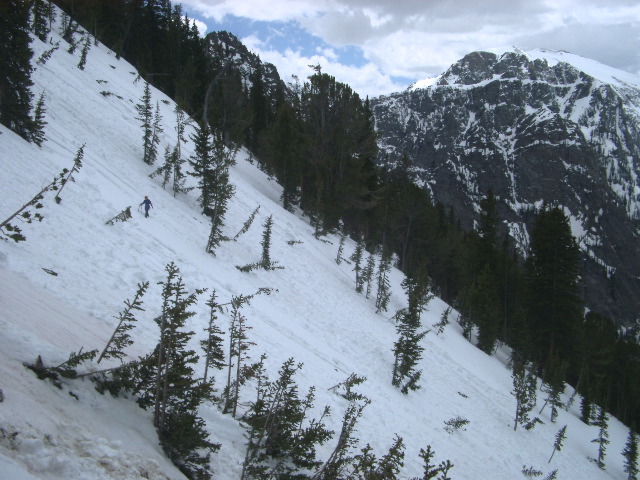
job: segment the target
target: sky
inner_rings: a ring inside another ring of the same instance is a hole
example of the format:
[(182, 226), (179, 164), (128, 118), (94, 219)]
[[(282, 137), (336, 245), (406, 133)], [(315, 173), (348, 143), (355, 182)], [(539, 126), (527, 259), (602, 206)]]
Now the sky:
[[(159, 336), (155, 319), (161, 312), (161, 291), (167, 263), (176, 262), (188, 293), (207, 287), (192, 307), (187, 327), (196, 332), (191, 345), (197, 351), (210, 317), (206, 302), (214, 288), (220, 303), (270, 287), (271, 295), (259, 295), (241, 309), (246, 319), (251, 363), (266, 354), (265, 371), (273, 382), (281, 365), (290, 357), (303, 365), (294, 377), (301, 397), (315, 387), (315, 398), (306, 418), (320, 418), (325, 406), (331, 407), (325, 425), (337, 434), (317, 451), (319, 460), (326, 460), (335, 446), (348, 403), (340, 386), (352, 373), (367, 379), (353, 389), (371, 400), (356, 423), (354, 455), (368, 444), (378, 459), (384, 455), (397, 435), (403, 438), (406, 454), (399, 478), (422, 477), (421, 448), (433, 447), (436, 464), (449, 459), (454, 465), (449, 477), (458, 480), (511, 480), (522, 477), (523, 465), (547, 474), (556, 469), (561, 480), (624, 480), (622, 454), (628, 429), (612, 418), (604, 471), (589, 460), (597, 455), (597, 427), (579, 421), (580, 398), (552, 424), (540, 390), (535, 414), (544, 421), (530, 431), (513, 428), (515, 405), (506, 347), (489, 357), (464, 338), (455, 311), (441, 333), (434, 327), (448, 306), (438, 298), (432, 299), (420, 319), (424, 328), (432, 330), (421, 340), (425, 351), (417, 367), (423, 371), (419, 390), (404, 396), (391, 382), (396, 326), (391, 316), (406, 305), (400, 270), (390, 271), (391, 297), (388, 312), (375, 312), (375, 285), (370, 297), (355, 292), (354, 262), (336, 261), (341, 239), (336, 234), (317, 239), (307, 216), (281, 208), (281, 187), (261, 170), (245, 148), (239, 151), (230, 175), (235, 191), (225, 215), (224, 235), (234, 237), (259, 205), (253, 225), (235, 241), (222, 242), (214, 256), (204, 252), (211, 223), (199, 209), (197, 189), (175, 196), (150, 174), (157, 166), (143, 163), (141, 127), (136, 108), (146, 88), (133, 67), (102, 44), (91, 46), (84, 71), (77, 68), (82, 53), (57, 49), (44, 65), (34, 63), (52, 44), (33, 40), (33, 89), (46, 97), (45, 142), (38, 148), (0, 124), (0, 220), (17, 210), (64, 168), (70, 168), (80, 146), (85, 145), (81, 168), (59, 193), (60, 204), (49, 191), (41, 198), (43, 222), (20, 223), (26, 242), (0, 241), (0, 476), (4, 480), (185, 480), (159, 447), (150, 412), (138, 408), (133, 398), (100, 395), (87, 379), (61, 380), (61, 389), (39, 379), (22, 365), (41, 357), (45, 366), (59, 365), (73, 352), (103, 349), (127, 300), (132, 300), (138, 283), (150, 282), (131, 334), (134, 344), (125, 349), (129, 361), (152, 352)], [(239, 480), (247, 439), (240, 422), (208, 402), (200, 410), (212, 440), (222, 447), (211, 459), (215, 480)], [(176, 144), (174, 102), (152, 87), (152, 101), (158, 105), (163, 127), (158, 152)], [(270, 256), (282, 269), (244, 273), (237, 268), (260, 260), (263, 225), (270, 216), (273, 221)], [(241, 387), (240, 415), (256, 400), (256, 379)], [(116, 359), (101, 363), (89, 362), (77, 367), (80, 373), (120, 365)], [(567, 424), (565, 446), (550, 459), (556, 434)], [(154, 203), (148, 219), (137, 207), (146, 194)], [(133, 217), (124, 222), (105, 223), (129, 206)], [(229, 311), (218, 314), (219, 329), (229, 332)], [(225, 386), (226, 370), (215, 371), (217, 394)], [(348, 258), (355, 251), (355, 243), (347, 238), (341, 258)], [(444, 427), (457, 417), (469, 423), (451, 432)], [(195, 151), (191, 139), (180, 147), (186, 159)], [(63, 42), (56, 27), (52, 42)], [(194, 133), (194, 123), (187, 127), (186, 139)], [(189, 176), (186, 187), (194, 187), (197, 180)], [(567, 401), (572, 390), (568, 387), (562, 398)]]
[(634, 0), (314, 0), (182, 0), (182, 5), (191, 18), (196, 19), (201, 31), (227, 30), (235, 35), (264, 61), (273, 63), (287, 83), (293, 74), (304, 81), (312, 72), (308, 65), (321, 65), (323, 71), (348, 84), (362, 96), (372, 97), (404, 90), (412, 83), (441, 74), (453, 63), (472, 51), (495, 49), (500, 52), (515, 45), (524, 50), (539, 48), (568, 51), (635, 74), (640, 74), (640, 2)]

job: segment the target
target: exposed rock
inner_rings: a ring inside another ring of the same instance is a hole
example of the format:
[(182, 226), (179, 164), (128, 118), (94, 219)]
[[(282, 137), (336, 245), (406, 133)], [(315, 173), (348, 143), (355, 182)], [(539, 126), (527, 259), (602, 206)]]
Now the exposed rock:
[[(491, 187), (499, 202), (499, 212), (508, 231), (525, 230), (533, 218), (532, 211), (545, 203), (562, 205), (572, 221), (573, 231), (583, 252), (583, 294), (587, 307), (609, 316), (621, 324), (629, 326), (639, 319), (640, 305), (640, 78), (634, 83), (617, 80), (609, 67), (601, 66), (610, 75), (604, 80), (557, 59), (579, 58), (558, 51), (546, 58), (544, 52), (531, 56), (517, 49), (499, 55), (487, 52), (473, 52), (455, 64), (427, 89), (413, 89), (371, 100), (381, 147), (380, 162), (398, 162), (405, 154), (412, 160), (417, 181), (431, 193), (433, 199), (453, 208), (465, 228), (472, 228), (478, 217), (479, 203)], [(518, 239), (523, 252), (526, 248), (526, 235)]]

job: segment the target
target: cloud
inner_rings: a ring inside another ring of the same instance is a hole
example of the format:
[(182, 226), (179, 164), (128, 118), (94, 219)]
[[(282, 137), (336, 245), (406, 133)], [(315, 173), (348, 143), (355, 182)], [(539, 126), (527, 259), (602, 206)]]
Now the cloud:
[[(469, 52), (482, 49), (503, 48), (515, 45), (525, 49), (544, 48), (569, 51), (633, 73), (640, 71), (640, 3), (634, 0), (447, 0), (270, 0), (183, 0), (183, 4), (199, 15), (213, 31), (230, 18), (242, 18), (255, 29), (240, 34), (228, 29), (240, 37), (256, 36), (251, 46), (262, 59), (271, 58), (283, 77), (301, 72), (293, 66), (320, 63), (325, 71), (358, 91), (373, 95), (402, 89), (419, 79), (438, 75)], [(278, 22), (270, 35), (257, 31), (259, 22)], [(297, 25), (298, 31), (293, 34), (282, 25)]]
[(297, 77), (302, 84), (314, 72), (309, 65), (321, 65), (323, 73), (328, 73), (339, 81), (346, 83), (363, 98), (378, 96), (382, 92), (391, 92), (403, 90), (408, 86), (407, 79), (401, 82), (395, 81), (391, 76), (380, 71), (374, 63), (368, 62), (361, 66), (349, 65), (338, 61), (335, 51), (321, 51), (312, 55), (306, 55), (297, 50), (289, 48), (282, 51), (266, 48), (261, 39), (254, 36), (248, 36), (240, 39), (249, 50), (259, 53), (261, 60), (276, 65), (283, 80), (287, 83), (294, 82), (293, 76)]

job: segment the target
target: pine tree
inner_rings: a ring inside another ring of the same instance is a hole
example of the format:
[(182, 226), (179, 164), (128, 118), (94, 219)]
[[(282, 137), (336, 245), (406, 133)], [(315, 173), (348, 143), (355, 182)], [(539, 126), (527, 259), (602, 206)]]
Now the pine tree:
[(75, 39), (75, 35), (79, 32), (80, 25), (65, 13), (63, 14), (62, 31), (62, 38), (69, 44), (69, 48), (67, 50), (68, 54), (73, 54), (77, 47), (77, 43)]
[(451, 312), (452, 308), (452, 307), (449, 306), (444, 310), (442, 314), (439, 322), (433, 325), (433, 327), (438, 329), (437, 330), (436, 335), (442, 334), (445, 328), (449, 323), (449, 316)]
[(430, 480), (435, 479), (440, 472), (440, 468), (436, 467), (436, 465), (430, 463), (435, 454), (435, 453), (428, 444), (426, 450), (421, 448), (420, 453), (420, 457), (423, 461), (423, 468), (424, 472), (422, 477), (419, 478), (415, 477), (410, 480)]
[(43, 0), (34, 0), (32, 3), (32, 18), (31, 27), (35, 36), (39, 38), (42, 42), (46, 42), (49, 34), (50, 30), (47, 20), (48, 12), (49, 9)]
[(379, 461), (372, 452), (372, 447), (368, 444), (362, 449), (360, 454), (355, 456), (353, 466), (353, 470), (349, 478), (351, 480), (359, 479), (366, 480), (393, 480), (397, 479), (401, 468), (404, 463), (404, 445), (401, 437), (396, 436), (392, 445), (384, 456)]
[(40, 148), (46, 139), (44, 131), (44, 128), (47, 123), (44, 119), (46, 111), (44, 103), (44, 92), (42, 92), (36, 104), (33, 121), (31, 134), (30, 135), (30, 140)]
[(206, 305), (210, 308), (209, 322), (205, 331), (207, 335), (206, 339), (202, 340), (201, 344), (205, 357), (205, 368), (203, 378), (203, 382), (207, 383), (209, 368), (220, 370), (226, 365), (224, 359), (223, 342), (224, 340), (222, 336), (225, 332), (222, 332), (217, 324), (217, 314), (222, 307), (216, 301), (216, 291), (214, 289)]
[(346, 478), (347, 472), (354, 459), (349, 453), (352, 448), (359, 442), (354, 436), (356, 423), (362, 415), (364, 408), (371, 402), (366, 398), (363, 403), (350, 402), (350, 403), (343, 417), (342, 425), (336, 446), (323, 465), (312, 478), (314, 480), (332, 480), (340, 478)]
[(162, 287), (162, 311), (156, 322), (160, 328), (160, 339), (152, 356), (155, 366), (155, 378), (151, 388), (147, 392), (154, 407), (153, 420), (165, 453), (182, 471), (193, 478), (210, 479), (210, 453), (220, 447), (209, 441), (204, 420), (198, 416), (197, 409), (205, 399), (209, 399), (210, 385), (196, 380), (194, 376), (194, 367), (200, 358), (187, 346), (194, 332), (185, 330), (186, 321), (196, 313), (188, 310), (197, 300), (197, 296), (204, 290), (197, 290), (188, 296), (178, 269), (173, 262), (166, 266), (167, 280), (159, 283)]
[(228, 202), (234, 194), (235, 190), (234, 186), (230, 183), (229, 170), (235, 163), (235, 151), (226, 148), (220, 134), (214, 138), (213, 148), (214, 146), (213, 155), (214, 160), (213, 169), (214, 174), (212, 176), (209, 190), (211, 195), (208, 213), (211, 219), (211, 228), (206, 248), (207, 253), (214, 254), (215, 250), (220, 243), (227, 239), (222, 233), (222, 228), (224, 225), (224, 219), (227, 209)]
[(164, 157), (164, 161), (163, 165), (158, 168), (148, 176), (152, 178), (158, 175), (162, 175), (162, 184), (163, 189), (168, 185), (170, 181), (173, 168), (173, 164), (177, 157), (177, 148), (175, 148), (172, 151), (168, 145), (165, 148)]
[(180, 157), (182, 153), (181, 148), (182, 143), (186, 143), (185, 132), (186, 126), (190, 124), (190, 120), (185, 114), (182, 109), (179, 108), (177, 104), (173, 112), (176, 113), (176, 128), (175, 126), (178, 141), (177, 143), (178, 153)]
[(273, 267), (270, 254), (271, 240), (271, 235), (272, 231), (273, 221), (272, 215), (270, 215), (265, 222), (264, 227), (261, 244), (262, 248), (262, 254), (260, 264), (263, 269), (268, 270), (272, 269)]
[(194, 135), (190, 137), (194, 145), (194, 153), (190, 158), (189, 162), (192, 167), (191, 175), (197, 178), (200, 191), (200, 196), (198, 197), (203, 213), (208, 214), (212, 201), (212, 188), (216, 178), (215, 175), (214, 164), (213, 147), (210, 130), (206, 121), (198, 124)]
[(260, 206), (258, 206), (252, 213), (248, 219), (244, 222), (243, 226), (233, 238), (234, 241), (237, 241), (238, 238), (249, 230), (260, 208)]
[(231, 321), (229, 331), (229, 340), (227, 366), (227, 381), (224, 393), (224, 412), (231, 411), (234, 418), (236, 416), (238, 403), (239, 388), (246, 380), (245, 372), (243, 369), (249, 359), (248, 351), (251, 346), (256, 344), (249, 340), (247, 333), (252, 327), (248, 326), (246, 322), (246, 318), (240, 313), (241, 307), (250, 300), (250, 297), (246, 297), (240, 296), (234, 296), (231, 301)]
[(389, 255), (384, 249), (381, 255), (377, 272), (377, 290), (375, 307), (376, 305), (376, 313), (379, 313), (383, 311), (387, 311), (389, 301), (391, 296), (390, 287), (389, 274), (391, 267), (391, 260)]
[[(23, 205), (14, 213), (0, 223), (0, 234), (16, 242), (25, 241), (26, 237), (22, 233), (20, 227), (12, 223), (16, 218), (25, 223), (30, 224), (35, 220), (40, 221), (44, 219), (43, 215), (38, 212), (32, 213), (30, 209), (32, 208), (36, 210), (43, 208), (42, 201), (46, 192), (53, 191), (60, 191), (59, 185), (64, 185), (65, 179), (68, 179), (69, 170), (65, 168), (54, 179), (54, 180), (41, 189), (33, 198)], [(74, 162), (74, 167), (71, 171), (78, 165)], [(55, 196), (57, 201), (59, 196)], [(82, 151), (81, 149), (78, 154)]]
[(62, 200), (60, 196), (61, 192), (69, 181), (75, 181), (73, 175), (74, 173), (79, 171), (82, 166), (82, 161), (84, 157), (84, 148), (87, 144), (83, 144), (78, 150), (74, 159), (74, 164), (72, 168), (67, 172), (65, 177), (60, 181), (60, 186), (54, 199), (55, 199), (56, 203), (60, 204)]
[(281, 367), (278, 380), (274, 382), (264, 381), (259, 386), (257, 398), (243, 418), (249, 427), (247, 451), (243, 467), (241, 479), (266, 478), (309, 478), (323, 463), (316, 458), (316, 447), (325, 443), (334, 433), (326, 429), (323, 419), (330, 412), (326, 407), (320, 419), (307, 420), (306, 415), (313, 408), (314, 392), (313, 387), (303, 399), (299, 398), (298, 387), (293, 378), (302, 365), (296, 364), (291, 357)]
[(49, 60), (52, 55), (59, 47), (59, 42), (56, 42), (53, 47), (43, 52), (36, 62), (39, 65), (43, 65)]
[(530, 246), (527, 261), (527, 309), (532, 331), (535, 335), (534, 343), (539, 353), (538, 361), (545, 368), (549, 362), (557, 360), (571, 360), (575, 350), (574, 346), (578, 326), (582, 319), (582, 307), (578, 295), (579, 261), (580, 256), (578, 244), (572, 235), (569, 220), (559, 207), (543, 209), (538, 216), (530, 234)]
[(81, 51), (80, 61), (79, 59), (78, 67), (80, 70), (84, 70), (86, 63), (89, 50), (91, 45), (90, 40), (90, 36), (86, 35), (83, 47)]
[(191, 188), (185, 186), (186, 176), (185, 172), (183, 170), (183, 166), (186, 161), (180, 155), (179, 143), (174, 150), (174, 152), (172, 155), (172, 170), (173, 182), (172, 186), (173, 196), (175, 197), (179, 194), (188, 192)]
[(364, 239), (362, 237), (356, 245), (356, 247), (350, 258), (350, 260), (354, 262), (355, 280), (356, 288), (356, 292), (361, 293), (364, 284), (362, 274), (363, 267), (362, 266), (363, 256), (365, 249)]
[(342, 255), (344, 252), (344, 247), (346, 239), (346, 233), (343, 231), (341, 231), (339, 246), (336, 258), (336, 262), (339, 266), (340, 265), (343, 259)]
[(149, 285), (149, 281), (138, 285), (138, 289), (134, 297), (133, 301), (125, 300), (125, 310), (121, 312), (117, 318), (119, 321), (111, 337), (102, 351), (99, 356), (96, 363), (100, 363), (103, 358), (117, 358), (121, 359), (125, 356), (123, 349), (133, 344), (128, 331), (134, 328), (134, 324), (137, 320), (132, 311), (143, 311), (141, 298), (145, 293)]
[(544, 404), (539, 413), (540, 413), (544, 410), (545, 406), (549, 405), (551, 409), (551, 420), (553, 424), (556, 421), (559, 409), (565, 407), (561, 399), (561, 395), (564, 391), (564, 379), (566, 368), (566, 363), (563, 363), (563, 365), (559, 367), (553, 365), (545, 372), (546, 374), (541, 386), (541, 391), (548, 394)]
[(563, 441), (564, 441), (566, 437), (566, 433), (567, 425), (566, 425), (560, 429), (557, 433), (555, 438), (554, 447), (553, 451), (548, 461), (549, 464), (551, 461), (556, 451), (561, 451), (563, 445)]
[(162, 118), (160, 113), (159, 102), (156, 102), (156, 106), (153, 124), (152, 129), (151, 141), (149, 145), (149, 150), (148, 150), (146, 159), (149, 164), (154, 164), (157, 159), (158, 151), (158, 146), (160, 142), (160, 136), (163, 132), (163, 128), (161, 124)]
[(598, 407), (598, 412), (597, 419), (592, 424), (599, 428), (597, 438), (593, 439), (592, 442), (598, 444), (598, 458), (596, 459), (596, 463), (600, 469), (604, 470), (605, 468), (604, 459), (606, 455), (606, 450), (607, 446), (610, 442), (608, 439), (608, 415), (606, 411), (603, 407)]
[(31, 40), (29, 30), (30, 1), (24, 0), (9, 0), (0, 3), (0, 73), (0, 122), (26, 140), (30, 139), (33, 127), (30, 115), (32, 97), (31, 88), (33, 84), (31, 77), (33, 69), (30, 64), (33, 53), (30, 47)]
[(371, 293), (373, 276), (375, 268), (375, 258), (373, 254), (369, 254), (367, 262), (362, 274), (363, 278), (363, 282), (366, 286), (365, 295), (368, 299)]
[(514, 432), (517, 428), (518, 424), (524, 424), (529, 421), (529, 415), (536, 403), (536, 397), (537, 379), (533, 372), (527, 372), (525, 363), (521, 361), (516, 361), (513, 366), (512, 376), (514, 389), (513, 387), (512, 393), (516, 399), (516, 410), (514, 422)]
[(499, 299), (495, 280), (489, 268), (485, 267), (480, 273), (471, 287), (468, 298), (471, 320), (478, 328), (478, 339), (477, 347), (489, 355), (493, 354), (496, 347), (500, 322), (498, 304), (499, 306)]
[(418, 382), (421, 376), (421, 370), (416, 370), (416, 366), (422, 357), (423, 347), (419, 344), (429, 331), (419, 331), (421, 327), (420, 318), (422, 313), (433, 296), (429, 294), (428, 281), (422, 277), (407, 276), (402, 283), (408, 298), (408, 306), (398, 312), (395, 317), (397, 324), (396, 330), (399, 337), (394, 344), (394, 363), (392, 379), (392, 384), (401, 389), (402, 393), (407, 394), (409, 390), (416, 390), (420, 388)]
[(143, 161), (149, 165), (153, 164), (153, 160), (151, 157), (151, 149), (153, 137), (152, 122), (152, 118), (153, 114), (151, 104), (151, 97), (150, 86), (148, 82), (145, 82), (141, 103), (135, 105), (135, 107), (138, 113), (138, 117), (135, 118), (141, 122), (143, 131)]
[(637, 480), (639, 470), (638, 467), (638, 445), (637, 436), (630, 428), (625, 446), (625, 447), (622, 453), (625, 459), (624, 466), (624, 472), (628, 474), (627, 480)]

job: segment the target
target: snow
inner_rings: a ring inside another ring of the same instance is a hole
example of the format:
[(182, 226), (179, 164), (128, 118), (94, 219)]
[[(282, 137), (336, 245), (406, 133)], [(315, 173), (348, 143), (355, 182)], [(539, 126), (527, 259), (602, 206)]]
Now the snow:
[[(4, 399), (0, 404), (0, 478), (9, 480), (177, 479), (184, 478), (162, 453), (149, 414), (131, 399), (99, 394), (89, 380), (64, 380), (60, 390), (22, 366), (41, 356), (47, 366), (63, 362), (71, 352), (105, 347), (125, 299), (132, 299), (139, 282), (150, 281), (128, 354), (131, 360), (152, 350), (158, 336), (153, 318), (160, 312), (160, 285), (168, 262), (176, 263), (190, 292), (198, 288), (215, 289), (221, 302), (266, 287), (275, 289), (271, 295), (259, 295), (243, 308), (250, 330), (252, 361), (267, 353), (266, 368), (272, 380), (283, 362), (291, 357), (304, 365), (295, 377), (302, 393), (316, 386), (315, 417), (328, 404), (332, 410), (327, 426), (338, 433), (347, 401), (329, 390), (353, 373), (368, 379), (355, 389), (372, 400), (356, 427), (361, 449), (369, 442), (377, 456), (385, 455), (396, 434), (402, 437), (407, 450), (400, 479), (423, 475), (418, 451), (431, 444), (438, 462), (448, 459), (455, 465), (449, 475), (458, 480), (521, 478), (523, 464), (548, 473), (557, 468), (561, 479), (625, 479), (621, 454), (628, 430), (613, 418), (604, 472), (587, 458), (596, 456), (596, 428), (580, 422), (575, 405), (552, 425), (547, 408), (539, 417), (545, 422), (531, 431), (513, 429), (514, 401), (506, 348), (489, 357), (464, 339), (452, 313), (452, 322), (440, 336), (433, 331), (425, 337), (421, 389), (406, 396), (390, 385), (396, 327), (390, 319), (405, 303), (399, 270), (390, 275), (393, 294), (388, 313), (376, 314), (373, 300), (355, 292), (352, 264), (335, 262), (339, 238), (315, 239), (306, 217), (283, 210), (279, 204), (280, 187), (250, 162), (248, 152), (241, 150), (231, 176), (236, 191), (226, 216), (225, 233), (232, 238), (257, 206), (261, 208), (252, 228), (236, 242), (224, 242), (213, 256), (204, 251), (210, 224), (198, 211), (196, 190), (176, 198), (148, 176), (154, 169), (142, 163), (141, 132), (135, 109), (144, 87), (133, 67), (100, 45), (91, 47), (85, 70), (78, 70), (79, 51), (72, 55), (61, 48), (33, 74), (34, 93), (46, 92), (46, 142), (38, 149), (0, 125), (0, 218), (11, 215), (64, 168), (70, 168), (80, 146), (85, 145), (83, 167), (65, 187), (58, 205), (49, 193), (44, 197), (43, 222), (21, 225), (27, 242), (0, 241), (0, 386)], [(205, 405), (201, 413), (211, 431), (211, 440), (223, 446), (211, 459), (215, 479), (239, 479), (246, 441), (239, 423), (213, 405)], [(258, 261), (263, 222), (273, 215), (272, 256), (284, 269), (242, 273), (235, 267)], [(176, 142), (174, 104), (160, 92), (152, 89), (153, 100), (159, 102), (164, 128), (160, 153)], [(209, 316), (204, 293), (195, 307), (190, 327), (200, 336)], [(447, 306), (436, 297), (421, 318), (425, 329), (438, 322)], [(556, 432), (567, 424), (567, 443), (548, 465)], [(458, 416), (470, 420), (465, 429), (447, 433), (444, 422)], [(130, 205), (134, 218), (111, 226), (104, 223)], [(155, 205), (148, 220), (136, 209), (146, 194)], [(252, 384), (240, 391), (244, 403), (256, 397)], [(335, 444), (335, 437), (317, 452), (325, 460)], [(36, 39), (34, 60), (51, 46)], [(343, 257), (348, 257), (356, 245), (348, 240)], [(185, 159), (194, 151), (190, 143), (183, 147)], [(111, 366), (90, 364), (83, 371)], [(217, 387), (224, 384), (221, 372)]]

